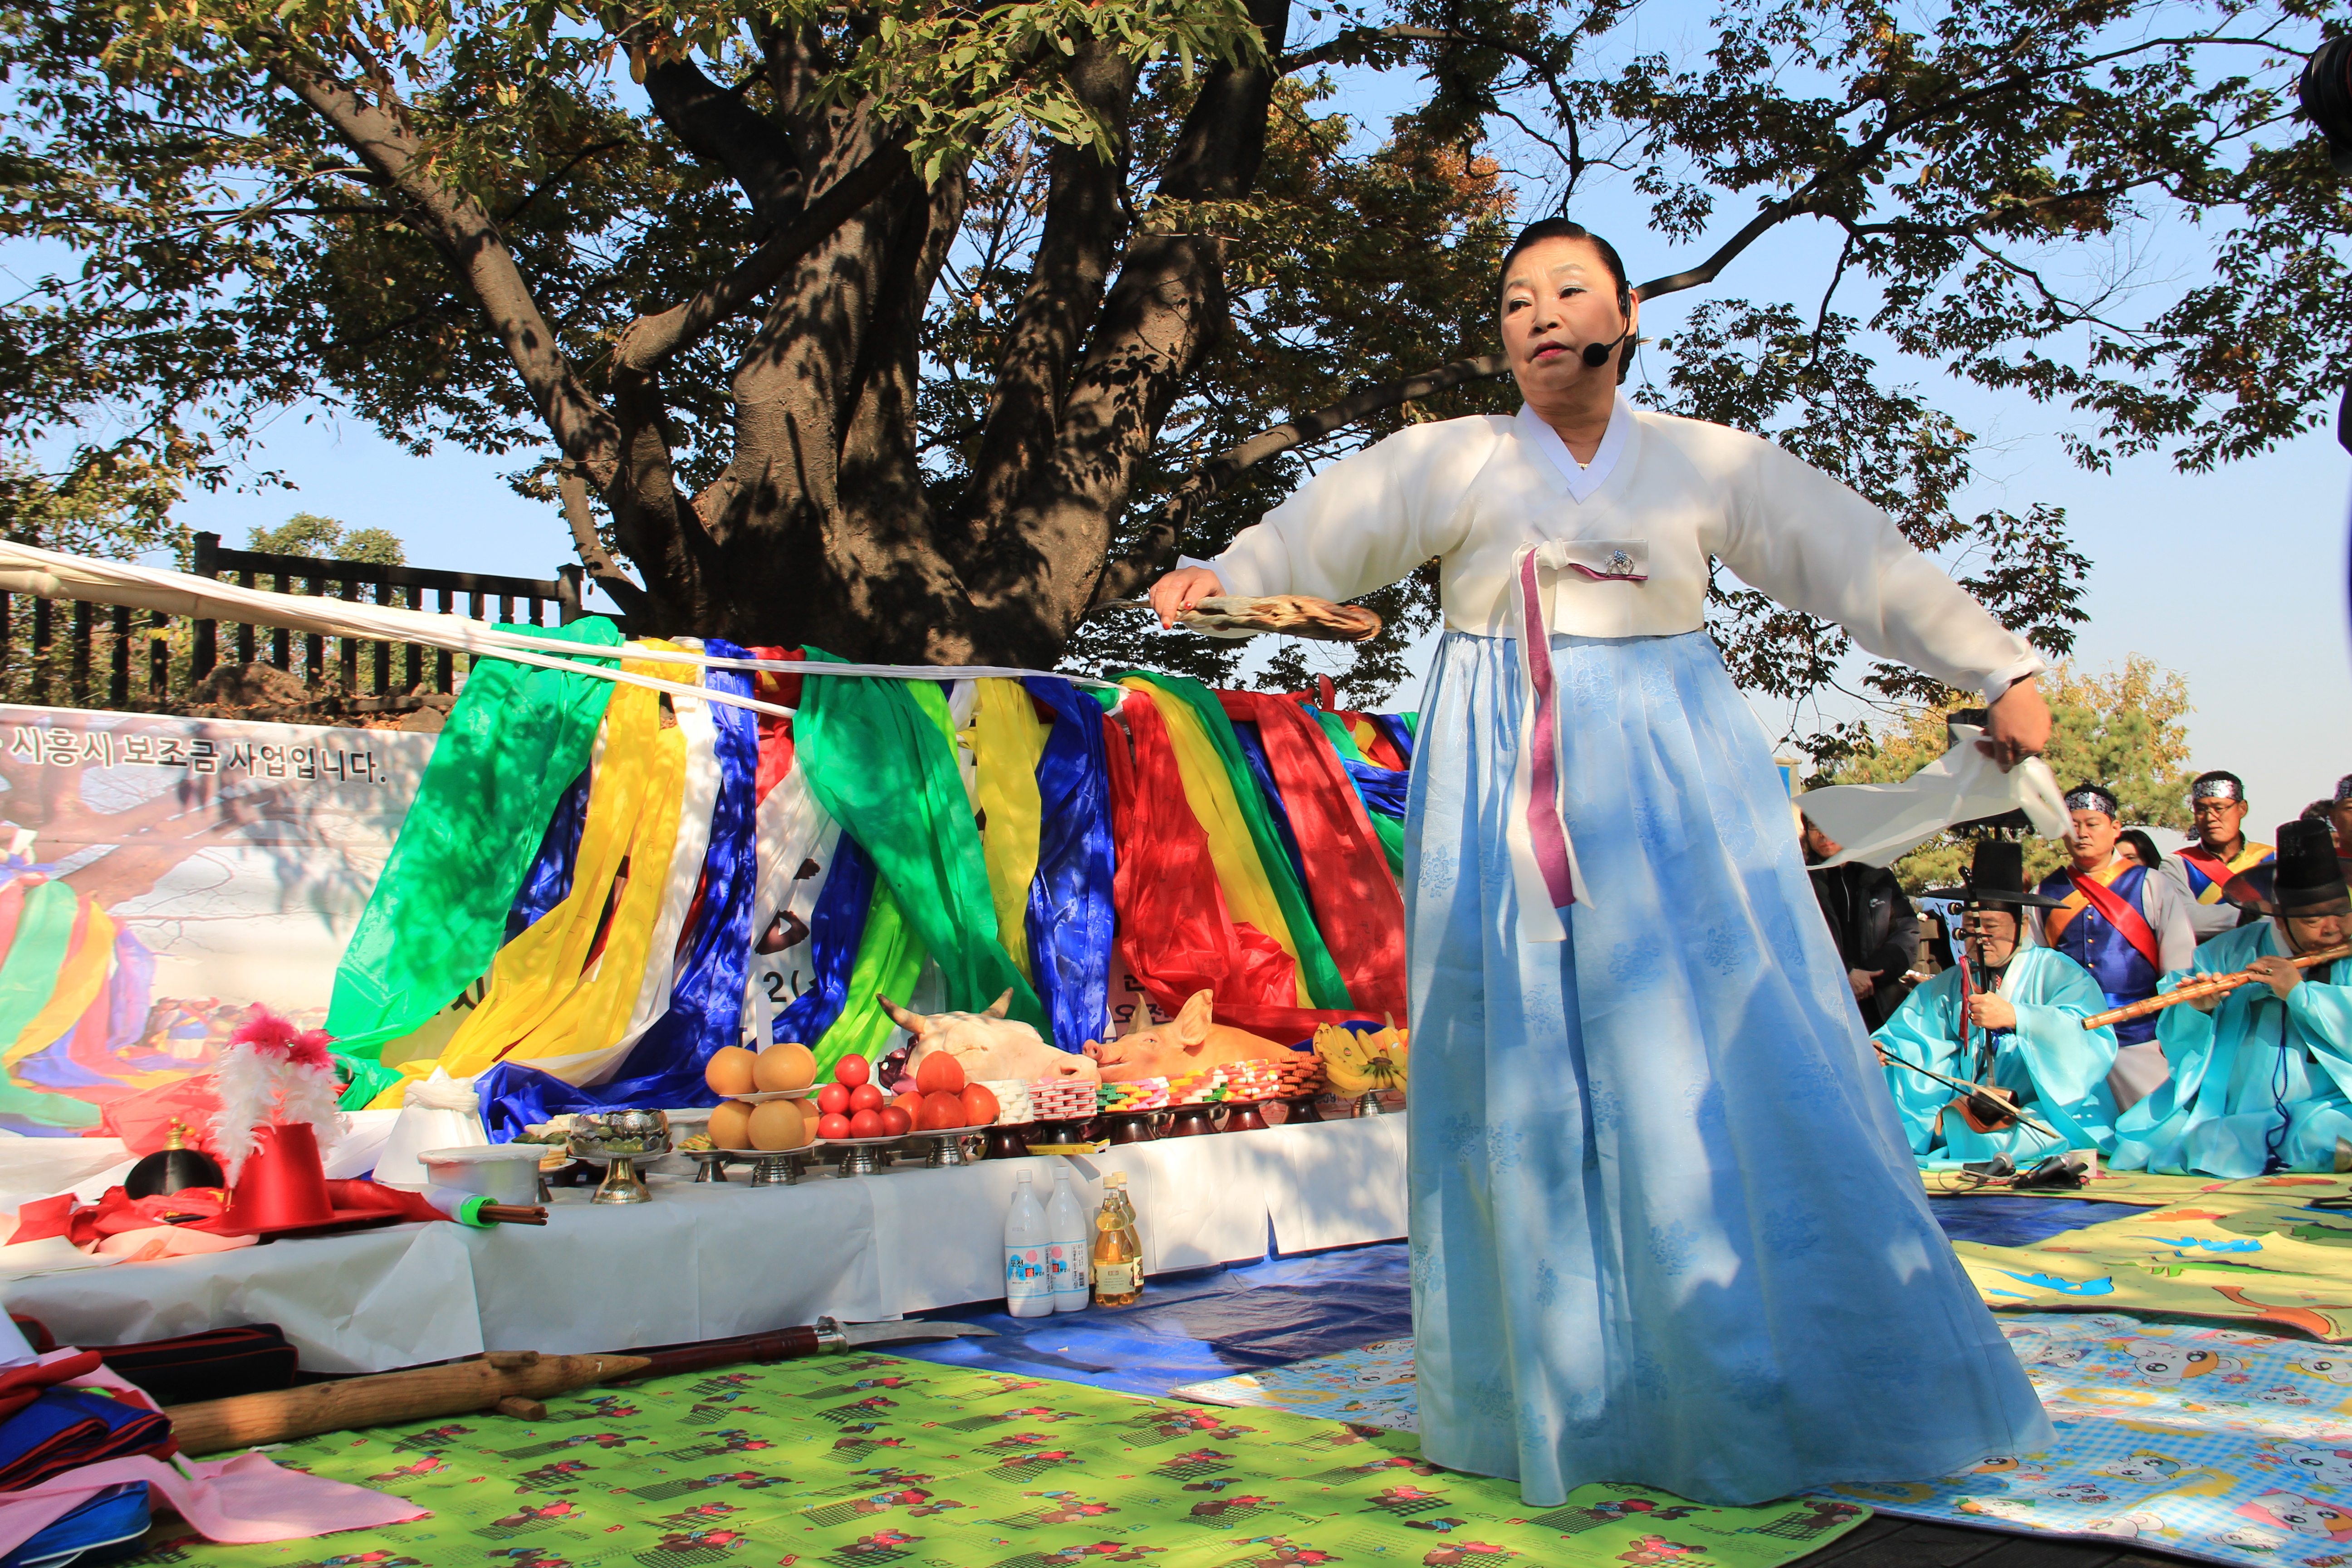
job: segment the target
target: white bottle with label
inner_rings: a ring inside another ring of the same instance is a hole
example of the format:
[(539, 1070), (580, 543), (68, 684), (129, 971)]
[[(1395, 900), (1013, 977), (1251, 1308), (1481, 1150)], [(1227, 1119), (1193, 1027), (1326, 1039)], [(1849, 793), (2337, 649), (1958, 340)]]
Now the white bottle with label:
[(1032, 1171), (1023, 1170), (1017, 1173), (1017, 1185), (1004, 1230), (1007, 1310), (1013, 1317), (1039, 1317), (1050, 1315), (1054, 1310), (1050, 1268), (1051, 1239), (1045, 1209), (1034, 1194)]
[(1093, 1226), (1076, 1195), (1066, 1162), (1056, 1163), (1054, 1193), (1045, 1208), (1051, 1246), (1053, 1309), (1056, 1313), (1084, 1310), (1091, 1300), (1091, 1260)]

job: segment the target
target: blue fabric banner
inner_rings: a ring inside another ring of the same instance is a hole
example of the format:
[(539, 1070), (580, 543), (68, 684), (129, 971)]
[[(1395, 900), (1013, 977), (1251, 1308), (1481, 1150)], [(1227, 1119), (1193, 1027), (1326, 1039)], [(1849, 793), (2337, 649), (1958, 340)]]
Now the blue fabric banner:
[(1042, 808), (1038, 869), (1031, 887), (1026, 924), (1037, 990), (1048, 1014), (1054, 1043), (1074, 1052), (1105, 1030), (1115, 921), (1113, 904), (1114, 852), (1102, 708), (1064, 680), (1029, 677), (1023, 686), (1056, 713), (1036, 771)]

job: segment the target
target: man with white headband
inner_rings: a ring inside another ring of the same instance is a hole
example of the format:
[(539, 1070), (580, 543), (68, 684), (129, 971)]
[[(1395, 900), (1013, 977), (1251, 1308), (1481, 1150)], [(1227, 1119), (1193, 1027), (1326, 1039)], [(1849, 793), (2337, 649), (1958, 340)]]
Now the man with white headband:
[(2223, 892), (2231, 878), (2275, 859), (2274, 847), (2248, 838), (2242, 829), (2249, 806), (2243, 782), (2232, 773), (2216, 770), (2200, 773), (2190, 784), (2189, 801), (2194, 825), (2194, 842), (2164, 861), (2163, 871), (2189, 899), (2189, 918), (2198, 942), (2201, 943), (2238, 926), (2241, 911)]
[[(2177, 883), (2115, 852), (2122, 826), (2117, 798), (2103, 785), (2088, 783), (2066, 793), (2068, 864), (2043, 879), (2036, 891), (2059, 900), (2058, 907), (2040, 911), (2042, 941), (2091, 972), (2113, 1008), (2154, 995), (2164, 975), (2189, 966), (2195, 959), (2196, 939), (2189, 916), (2189, 898)], [(2118, 1110), (2127, 1109), (2162, 1082), (2168, 1072), (2153, 1016), (2126, 1022), (2116, 1028), (2118, 1049), (2108, 1084)]]

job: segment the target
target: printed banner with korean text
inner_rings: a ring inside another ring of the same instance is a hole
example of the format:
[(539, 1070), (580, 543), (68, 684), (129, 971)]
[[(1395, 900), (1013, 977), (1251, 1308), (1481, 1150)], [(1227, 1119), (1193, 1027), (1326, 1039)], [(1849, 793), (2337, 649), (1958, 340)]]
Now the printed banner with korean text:
[(307, 1025), (323, 1020), (338, 961), (414, 799), (435, 742), (429, 734), (0, 705), (0, 1131), (60, 1134), (95, 1124), (106, 1101), (202, 1069), (249, 1005), (260, 1002)]

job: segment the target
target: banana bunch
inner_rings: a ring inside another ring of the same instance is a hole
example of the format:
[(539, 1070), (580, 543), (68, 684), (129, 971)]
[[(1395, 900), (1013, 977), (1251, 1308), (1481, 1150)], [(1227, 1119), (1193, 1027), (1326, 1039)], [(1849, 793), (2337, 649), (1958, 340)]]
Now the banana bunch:
[(1314, 1037), (1314, 1050), (1324, 1062), (1331, 1089), (1341, 1094), (1355, 1095), (1376, 1090), (1403, 1089), (1407, 1078), (1407, 1047), (1404, 1036), (1391, 1020), (1378, 1032), (1361, 1033), (1334, 1025), (1318, 1026)]

